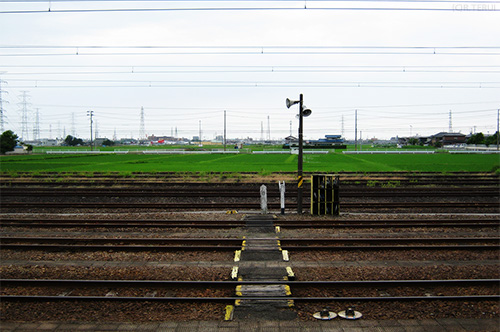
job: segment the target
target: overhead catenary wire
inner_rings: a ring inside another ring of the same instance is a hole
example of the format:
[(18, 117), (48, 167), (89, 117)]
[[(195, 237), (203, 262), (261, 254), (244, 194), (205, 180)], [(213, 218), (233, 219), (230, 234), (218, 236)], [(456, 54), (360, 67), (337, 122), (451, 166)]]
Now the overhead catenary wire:
[[(381, 7), (377, 7), (373, 6), (369, 7), (315, 7), (311, 6), (281, 7), (187, 7), (181, 8), (177, 7), (165, 8), (88, 8), (58, 9), (50, 7), (46, 9), (34, 9), (6, 10), (0, 11), (0, 14), (28, 14), (61, 13), (76, 13), (135, 12), (203, 12), (228, 11), (419, 11), (424, 12), (433, 11), (444, 12), (471, 11), (473, 10), (477, 12), (486, 11), (495, 12), (500, 10), (490, 4), (495, 4), (498, 2), (489, 2), (481, 1), (469, 2), (457, 1), (451, 8), (447, 7), (389, 7), (385, 6)], [(414, 1), (403, 0), (398, 2), (417, 4), (420, 2)], [(451, 2), (445, 1), (441, 1), (434, 4), (446, 4)], [(431, 2), (428, 1), (423, 3), (429, 4)]]

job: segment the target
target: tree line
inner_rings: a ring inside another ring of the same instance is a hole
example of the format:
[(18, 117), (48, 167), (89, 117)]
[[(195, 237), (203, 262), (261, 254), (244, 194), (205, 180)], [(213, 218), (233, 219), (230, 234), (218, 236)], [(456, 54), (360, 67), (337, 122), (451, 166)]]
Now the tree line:
[(471, 137), (467, 140), (467, 144), (484, 145), (488, 146), (491, 145), (496, 145), (498, 136), (498, 130), (494, 135), (486, 136), (486, 138), (482, 132), (475, 134), (471, 135)]

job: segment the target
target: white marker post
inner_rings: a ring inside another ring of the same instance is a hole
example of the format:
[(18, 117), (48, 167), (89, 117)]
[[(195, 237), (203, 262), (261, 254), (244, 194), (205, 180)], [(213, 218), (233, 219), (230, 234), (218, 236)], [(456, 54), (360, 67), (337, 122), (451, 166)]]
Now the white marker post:
[(267, 187), (264, 185), (263, 184), (260, 188), (261, 202), (261, 209), (263, 214), (267, 214), (268, 211), (267, 206)]
[(280, 180), (279, 183), (280, 196), (281, 210), (281, 214), (284, 215), (285, 213), (285, 181), (281, 182)]

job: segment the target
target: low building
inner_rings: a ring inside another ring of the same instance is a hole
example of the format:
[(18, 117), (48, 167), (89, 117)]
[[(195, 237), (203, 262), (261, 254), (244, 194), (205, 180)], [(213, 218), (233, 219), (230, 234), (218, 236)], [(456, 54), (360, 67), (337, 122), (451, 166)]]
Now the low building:
[[(312, 149), (346, 149), (345, 140), (339, 135), (325, 135), (325, 138), (317, 140), (308, 140), (303, 142), (303, 148)], [(298, 147), (298, 140), (292, 140), (293, 136), (290, 136), (285, 139), (288, 142), (283, 145), (285, 149), (293, 147)]]
[(431, 136), (430, 138), (433, 145), (439, 143), (443, 145), (448, 145), (461, 144), (466, 143), (466, 135), (461, 133), (453, 133), (441, 132), (439, 133)]

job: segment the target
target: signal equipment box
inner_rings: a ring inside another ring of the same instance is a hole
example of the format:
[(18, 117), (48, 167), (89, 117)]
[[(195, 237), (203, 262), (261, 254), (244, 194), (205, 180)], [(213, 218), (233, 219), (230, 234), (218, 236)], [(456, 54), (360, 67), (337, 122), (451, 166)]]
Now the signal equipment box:
[(339, 215), (339, 175), (311, 175), (311, 215)]

